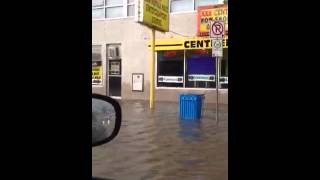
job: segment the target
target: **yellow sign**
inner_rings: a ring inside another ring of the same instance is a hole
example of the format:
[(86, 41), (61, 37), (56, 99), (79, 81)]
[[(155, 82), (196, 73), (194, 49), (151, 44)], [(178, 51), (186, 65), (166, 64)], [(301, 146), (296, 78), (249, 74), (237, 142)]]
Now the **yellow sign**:
[(103, 77), (102, 70), (102, 62), (100, 61), (95, 61), (97, 62), (92, 62), (92, 85), (101, 85), (103, 84), (102, 75)]
[[(205, 38), (200, 37), (196, 38), (192, 38), (176, 39), (156, 39), (155, 44), (155, 49), (156, 51), (175, 50), (182, 50), (187, 49), (185, 50), (192, 49), (212, 49), (212, 39), (208, 38)], [(223, 44), (223, 48), (228, 48), (228, 36), (225, 36), (225, 37), (222, 42)], [(149, 49), (151, 47), (149, 41), (148, 45)]]
[(148, 26), (153, 29), (165, 32), (169, 32), (169, 0), (138, 0), (138, 4), (134, 7), (136, 7), (136, 21), (137, 21)]
[(197, 27), (198, 32), (198, 36), (209, 36), (210, 27), (209, 26), (209, 22), (217, 20), (226, 22), (225, 23), (225, 27), (226, 33), (228, 30), (228, 6), (224, 4), (223, 5), (205, 6), (198, 7), (198, 12), (197, 23), (198, 23)]

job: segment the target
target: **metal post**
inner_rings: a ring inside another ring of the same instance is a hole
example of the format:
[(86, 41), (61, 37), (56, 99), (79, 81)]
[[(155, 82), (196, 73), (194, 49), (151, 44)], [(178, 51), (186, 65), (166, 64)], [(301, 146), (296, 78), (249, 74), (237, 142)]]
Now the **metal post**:
[(216, 57), (216, 121), (218, 125), (219, 117), (219, 77), (220, 79), (219, 72), (219, 57)]
[(154, 82), (155, 82), (154, 78), (155, 66), (155, 31), (156, 30), (152, 29), (151, 38), (151, 56), (150, 61), (151, 59), (150, 66), (150, 94), (149, 101), (150, 109), (153, 109), (154, 107), (154, 91), (155, 87)]

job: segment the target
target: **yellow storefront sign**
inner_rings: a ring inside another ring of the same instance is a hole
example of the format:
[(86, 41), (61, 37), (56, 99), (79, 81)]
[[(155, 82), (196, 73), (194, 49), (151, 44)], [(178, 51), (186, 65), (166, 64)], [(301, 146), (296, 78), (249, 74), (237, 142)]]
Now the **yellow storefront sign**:
[[(182, 50), (187, 49), (185, 50), (192, 49), (212, 49), (212, 41), (210, 38), (206, 38), (196, 37), (194, 38), (172, 39), (156, 39), (155, 44), (155, 49), (156, 51), (175, 50)], [(228, 48), (228, 36), (226, 36), (223, 40), (223, 48)], [(150, 41), (148, 44), (149, 50), (150, 48)]]
[(153, 29), (165, 32), (169, 32), (169, 0), (138, 0), (138, 4), (136, 7), (136, 21), (143, 24), (148, 26)]
[(92, 65), (92, 85), (101, 85), (103, 84), (102, 75), (103, 77), (102, 73), (103, 75), (102, 69), (102, 65), (101, 61), (97, 61), (99, 62), (93, 62)]
[(198, 36), (209, 36), (209, 22), (212, 21), (217, 20), (226, 22), (225, 23), (225, 28), (227, 33), (228, 29), (228, 6), (224, 4), (223, 5), (205, 6), (200, 7), (198, 8), (198, 12), (197, 23), (198, 23), (197, 27), (198, 32)]

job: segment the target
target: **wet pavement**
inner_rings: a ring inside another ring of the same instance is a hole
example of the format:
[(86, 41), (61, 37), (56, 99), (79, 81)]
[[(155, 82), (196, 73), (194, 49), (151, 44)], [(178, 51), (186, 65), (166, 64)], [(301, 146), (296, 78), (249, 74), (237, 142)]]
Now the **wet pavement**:
[(203, 108), (203, 117), (199, 120), (180, 120), (178, 116), (178, 104), (169, 102), (157, 102), (153, 111), (149, 109), (149, 105), (147, 101), (121, 101), (121, 105), (123, 113), (123, 120), (119, 135), (114, 140), (107, 144), (93, 148), (92, 161), (92, 176), (117, 180), (188, 180), (228, 180), (228, 139), (227, 135), (228, 125), (227, 105), (221, 105), (220, 109), (219, 124), (217, 125), (215, 118), (215, 104), (205, 104)]

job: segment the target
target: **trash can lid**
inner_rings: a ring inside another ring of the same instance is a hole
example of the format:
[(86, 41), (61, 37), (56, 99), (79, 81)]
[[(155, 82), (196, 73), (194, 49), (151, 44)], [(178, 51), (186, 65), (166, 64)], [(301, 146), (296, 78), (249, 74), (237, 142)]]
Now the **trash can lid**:
[(184, 94), (179, 97), (183, 100), (199, 100), (203, 97), (201, 95), (197, 94)]

